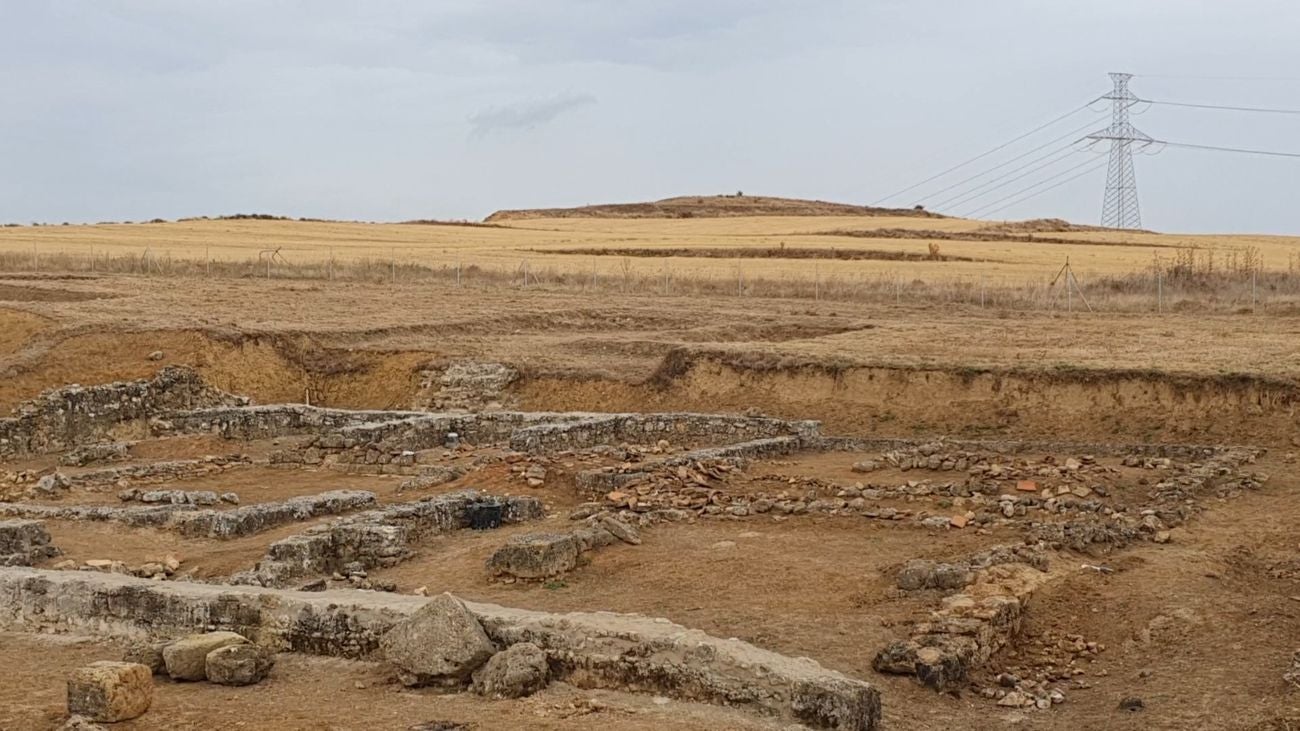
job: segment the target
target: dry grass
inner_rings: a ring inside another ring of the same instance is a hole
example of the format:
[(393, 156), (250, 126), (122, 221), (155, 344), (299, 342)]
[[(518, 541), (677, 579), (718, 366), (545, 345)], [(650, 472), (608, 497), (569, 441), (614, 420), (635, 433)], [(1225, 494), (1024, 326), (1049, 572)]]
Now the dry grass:
[[(1054, 223), (991, 228), (982, 221), (906, 216), (737, 216), (709, 218), (531, 218), (486, 225), (420, 221), (422, 225), (283, 220), (253, 215), (222, 219), (196, 219), (170, 223), (0, 227), (0, 268), (9, 271), (115, 272), (197, 276), (372, 281), (445, 281), (467, 286), (544, 287), (596, 291), (807, 298), (870, 302), (954, 302), (1013, 309), (1046, 309), (1081, 306), (1051, 282), (1068, 257), (1092, 308), (1135, 311), (1182, 307), (1229, 309), (1289, 306), (1300, 291), (1300, 238), (1262, 236), (1189, 236), (1087, 229)], [(792, 255), (802, 249), (828, 252), (812, 258)], [(653, 258), (601, 255), (633, 251)], [(591, 249), (593, 256), (573, 255)]]

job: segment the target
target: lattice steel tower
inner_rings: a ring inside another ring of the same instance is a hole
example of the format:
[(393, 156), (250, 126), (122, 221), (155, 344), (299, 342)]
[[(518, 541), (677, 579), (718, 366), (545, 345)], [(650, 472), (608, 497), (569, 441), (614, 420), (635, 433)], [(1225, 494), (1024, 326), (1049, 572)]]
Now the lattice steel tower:
[(1152, 138), (1133, 127), (1129, 118), (1130, 108), (1140, 99), (1127, 88), (1133, 74), (1123, 73), (1109, 73), (1114, 85), (1111, 93), (1103, 97), (1112, 101), (1112, 121), (1110, 127), (1087, 136), (1088, 140), (1110, 140), (1108, 173), (1102, 211), (1101, 226), (1130, 229), (1142, 226), (1132, 153), (1135, 145), (1140, 149), (1152, 143)]

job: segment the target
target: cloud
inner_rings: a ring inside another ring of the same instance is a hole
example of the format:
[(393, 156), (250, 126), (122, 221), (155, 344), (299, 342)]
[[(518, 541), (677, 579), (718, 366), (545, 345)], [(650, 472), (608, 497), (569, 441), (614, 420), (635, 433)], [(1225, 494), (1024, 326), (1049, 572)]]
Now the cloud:
[(584, 106), (596, 103), (597, 99), (591, 94), (564, 93), (547, 98), (521, 101), (502, 106), (495, 106), (482, 109), (470, 116), (471, 138), (481, 138), (495, 131), (518, 129), (528, 129), (547, 124), (565, 112)]

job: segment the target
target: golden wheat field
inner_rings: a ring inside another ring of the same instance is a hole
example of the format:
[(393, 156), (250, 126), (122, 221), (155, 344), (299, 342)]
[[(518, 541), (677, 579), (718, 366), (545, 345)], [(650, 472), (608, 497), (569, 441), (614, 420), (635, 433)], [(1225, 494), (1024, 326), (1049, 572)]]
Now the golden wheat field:
[[(0, 252), (11, 270), (40, 269), (42, 261), (80, 259), (93, 269), (92, 258), (119, 257), (225, 262), (257, 262), (274, 255), (273, 268), (334, 261), (342, 265), (363, 260), (401, 266), (475, 267), (504, 274), (526, 268), (534, 272), (681, 277), (803, 279), (896, 276), (909, 280), (980, 279), (1013, 283), (1049, 280), (1068, 258), (1080, 278), (1125, 274), (1149, 268), (1155, 259), (1173, 262), (1180, 250), (1195, 249), (1200, 256), (1214, 256), (1217, 265), (1283, 271), (1296, 269), (1300, 238), (1274, 236), (1157, 234), (1110, 231), (1061, 231), (1011, 235), (991, 241), (987, 221), (885, 216), (744, 216), (724, 218), (662, 219), (548, 218), (508, 220), (492, 224), (410, 224), (276, 220), (196, 220), (162, 223), (0, 227)], [(710, 256), (650, 256), (653, 250), (707, 250)], [(761, 256), (732, 257), (731, 251), (774, 250)], [(819, 250), (815, 258), (795, 257), (796, 250)], [(983, 231), (984, 240), (963, 240), (964, 235)], [(896, 237), (907, 230), (918, 239)], [(650, 250), (627, 256), (626, 249)], [(931, 261), (931, 246), (939, 247)]]

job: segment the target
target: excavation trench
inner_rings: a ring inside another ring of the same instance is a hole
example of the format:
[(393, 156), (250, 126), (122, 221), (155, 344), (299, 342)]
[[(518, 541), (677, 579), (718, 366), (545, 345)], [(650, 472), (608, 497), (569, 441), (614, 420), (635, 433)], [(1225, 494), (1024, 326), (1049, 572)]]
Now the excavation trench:
[[(929, 434), (1122, 441), (1248, 443), (1279, 447), (1294, 446), (1300, 426), (1300, 386), (1293, 380), (1251, 375), (1192, 375), (1136, 370), (926, 368), (778, 358), (744, 351), (677, 348), (657, 362), (646, 353), (647, 374), (639, 378), (516, 365), (514, 377), (499, 380), (484, 402), (525, 410), (636, 412), (668, 411), (739, 412), (754, 409), (773, 416), (822, 420), (828, 433), (911, 437)], [(365, 409), (437, 409), (438, 378), (448, 366), (464, 359), (428, 350), (388, 351), (329, 347), (305, 336), (224, 334), (191, 330), (112, 333), (81, 332), (43, 343), (39, 333), (4, 359), (0, 384), (0, 410), (7, 410), (47, 389), (73, 383), (88, 385), (151, 376), (164, 363), (192, 365), (210, 385), (266, 403), (307, 402), (320, 406)]]

